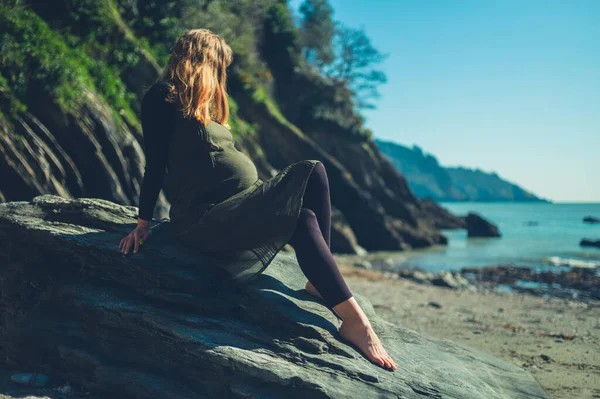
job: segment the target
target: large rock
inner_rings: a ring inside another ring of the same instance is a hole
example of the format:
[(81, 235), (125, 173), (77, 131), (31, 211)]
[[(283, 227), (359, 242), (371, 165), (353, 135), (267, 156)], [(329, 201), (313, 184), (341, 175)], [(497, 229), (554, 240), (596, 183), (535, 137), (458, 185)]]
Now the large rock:
[(477, 214), (470, 211), (465, 218), (468, 237), (500, 237), (501, 235), (497, 227), (493, 224)]
[(456, 345), (449, 341), (429, 338), (381, 319), (367, 300), (359, 295), (354, 295), (371, 320), (376, 331), (400, 368), (392, 373), (369, 362), (352, 347), (340, 341), (337, 330), (339, 321), (326, 306), (303, 291), (306, 281), (292, 255), (280, 253), (266, 271), (246, 287), (233, 284), (218, 266), (217, 259), (177, 245), (170, 236), (168, 219), (156, 225), (152, 237), (137, 254), (121, 255), (116, 244), (134, 226), (137, 209), (98, 199), (67, 200), (56, 196), (38, 196), (31, 201), (0, 203), (0, 258), (3, 266), (0, 277), (0, 304), (5, 312), (0, 325), (0, 348), (12, 363), (72, 381), (93, 392), (121, 398), (199, 398), (203, 397), (304, 398), (396, 397), (409, 398), (436, 397), (471, 398), (543, 398), (547, 397), (532, 376), (517, 366), (481, 352)]

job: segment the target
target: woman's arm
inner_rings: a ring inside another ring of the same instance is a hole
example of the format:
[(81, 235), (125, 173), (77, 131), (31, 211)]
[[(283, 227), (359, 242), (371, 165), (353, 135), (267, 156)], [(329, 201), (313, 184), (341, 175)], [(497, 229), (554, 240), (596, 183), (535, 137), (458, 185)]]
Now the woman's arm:
[(143, 134), (143, 147), (146, 161), (140, 193), (138, 219), (138, 225), (148, 226), (152, 218), (157, 199), (161, 189), (168, 158), (168, 146), (172, 132), (172, 126), (170, 122), (170, 104), (165, 102), (166, 87), (160, 83), (150, 88), (143, 98), (141, 109), (141, 115)]

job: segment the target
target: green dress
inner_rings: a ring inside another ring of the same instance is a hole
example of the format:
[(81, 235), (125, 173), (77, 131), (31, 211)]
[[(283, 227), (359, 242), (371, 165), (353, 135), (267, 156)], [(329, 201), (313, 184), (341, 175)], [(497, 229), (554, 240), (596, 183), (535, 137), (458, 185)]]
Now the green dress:
[(248, 282), (266, 269), (275, 256), (292, 237), (302, 205), (302, 200), (308, 179), (318, 160), (302, 160), (288, 165), (277, 174), (264, 182), (260, 179), (255, 165), (249, 157), (235, 147), (232, 134), (225, 126), (213, 121), (206, 126), (194, 119), (177, 118), (169, 148), (165, 190), (171, 206), (169, 213), (172, 231), (181, 243), (219, 258), (219, 263), (237, 281)]

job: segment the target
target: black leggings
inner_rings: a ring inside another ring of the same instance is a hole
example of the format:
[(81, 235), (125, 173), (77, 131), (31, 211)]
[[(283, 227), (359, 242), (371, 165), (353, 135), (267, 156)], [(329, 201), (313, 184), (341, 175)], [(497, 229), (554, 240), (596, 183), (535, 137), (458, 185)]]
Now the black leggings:
[(323, 163), (319, 162), (314, 168), (309, 178), (303, 198), (303, 202), (296, 228), (289, 244), (294, 248), (298, 262), (303, 272), (331, 308), (350, 298), (352, 294), (347, 286), (331, 253), (330, 248), (331, 222), (331, 208), (328, 177)]

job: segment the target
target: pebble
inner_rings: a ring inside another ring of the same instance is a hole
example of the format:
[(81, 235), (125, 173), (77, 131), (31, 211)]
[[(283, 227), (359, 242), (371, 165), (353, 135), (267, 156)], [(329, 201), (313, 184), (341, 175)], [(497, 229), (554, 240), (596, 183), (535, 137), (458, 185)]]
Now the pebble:
[(548, 355), (542, 354), (540, 356), (542, 360), (546, 361), (547, 362), (553, 361), (552, 360)]

